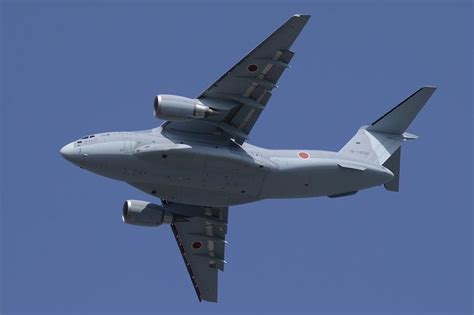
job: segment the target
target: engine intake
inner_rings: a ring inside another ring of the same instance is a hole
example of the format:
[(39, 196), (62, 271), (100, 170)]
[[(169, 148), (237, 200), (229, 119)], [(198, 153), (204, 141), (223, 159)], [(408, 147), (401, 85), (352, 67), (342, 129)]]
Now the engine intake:
[(147, 202), (143, 201), (135, 200), (126, 200), (123, 206), (122, 215), (122, 219), (125, 223), (134, 225), (147, 226), (158, 226), (164, 224), (169, 224), (176, 221), (183, 221), (181, 216), (180, 216), (168, 211), (162, 206)]
[(154, 113), (155, 117), (165, 120), (174, 121), (185, 121), (191, 119), (198, 118), (196, 119), (205, 118), (216, 113), (216, 111), (207, 106), (203, 105), (198, 99), (190, 99), (185, 97), (173, 95), (157, 95), (154, 100)]

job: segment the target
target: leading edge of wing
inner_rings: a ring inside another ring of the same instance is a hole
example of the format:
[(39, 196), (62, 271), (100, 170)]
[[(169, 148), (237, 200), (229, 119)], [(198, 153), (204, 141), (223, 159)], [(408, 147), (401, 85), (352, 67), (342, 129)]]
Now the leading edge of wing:
[(291, 46), (298, 36), (308, 21), (310, 19), (311, 15), (296, 14), (291, 17), (283, 24), (269, 36), (257, 46), (253, 49), (247, 54), (238, 62), (234, 66), (221, 76), (211, 85), (196, 98), (204, 98), (210, 90), (222, 79), (233, 70), (247, 59), (251, 55), (266, 43), (272, 39), (272, 37), (278, 36), (278, 34), (288, 27), (295, 27), (294, 36), (289, 40), (291, 41), (288, 46)]
[(225, 257), (225, 235), (227, 230), (228, 214), (228, 207), (208, 207), (188, 205), (165, 201), (164, 203), (169, 207), (172, 212), (181, 214), (187, 219), (181, 222), (175, 222), (171, 224), (171, 228), (199, 301), (217, 302), (218, 294), (218, 270), (224, 271)]
[(183, 244), (180, 239), (179, 236), (178, 231), (175, 224), (171, 224), (171, 228), (176, 241), (181, 254), (185, 264), (187, 270), (192, 282), (194, 288), (200, 303), (202, 300), (202, 295), (200, 291), (199, 287), (196, 281), (196, 278), (190, 264), (190, 262), (187, 257), (184, 248)]

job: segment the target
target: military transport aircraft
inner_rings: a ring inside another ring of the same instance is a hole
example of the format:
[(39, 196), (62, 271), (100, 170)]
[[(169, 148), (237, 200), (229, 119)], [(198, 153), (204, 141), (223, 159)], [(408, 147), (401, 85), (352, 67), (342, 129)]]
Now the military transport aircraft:
[(271, 150), (255, 146), (246, 142), (253, 127), (269, 101), (279, 78), (288, 67), (294, 53), (289, 49), (309, 19), (310, 15), (296, 15), (291, 18), (198, 96), (194, 98), (172, 95), (159, 95), (154, 98), (154, 116), (166, 121), (160, 126), (150, 130), (131, 132), (111, 132), (88, 135), (66, 145), (60, 151), (64, 158), (80, 167), (100, 175), (125, 182), (161, 200), (161, 205), (135, 200), (127, 200), (123, 206), (122, 218), (125, 223), (155, 227), (165, 224), (170, 225), (199, 300), (217, 302), (217, 270), (224, 270), (225, 237), (228, 223), (228, 207), (269, 198), (340, 197), (351, 195), (369, 187), (384, 185), (387, 190), (398, 192), (401, 143), (417, 137), (405, 131), (435, 90), (435, 87), (422, 87), (394, 108), (368, 126), (364, 126), (337, 152), (309, 150)]

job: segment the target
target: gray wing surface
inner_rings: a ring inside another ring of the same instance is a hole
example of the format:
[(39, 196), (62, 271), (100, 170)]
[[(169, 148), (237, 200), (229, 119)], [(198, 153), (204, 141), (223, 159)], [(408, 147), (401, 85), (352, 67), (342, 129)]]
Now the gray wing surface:
[(272, 92), (285, 69), (289, 67), (289, 63), (294, 55), (290, 48), (302, 30), (309, 19), (311, 15), (296, 15), (291, 18), (248, 54), (197, 97), (201, 102), (217, 110), (223, 114), (205, 119), (197, 119), (187, 122), (167, 122), (163, 127), (191, 132), (215, 134), (222, 133), (242, 144), (247, 138), (255, 123), (271, 97)]
[(203, 300), (211, 302), (217, 302), (218, 292), (218, 270), (223, 271), (225, 262), (224, 258), (225, 252), (225, 236), (227, 231), (228, 207), (205, 207), (172, 203), (165, 203), (170, 207), (174, 207), (177, 212), (188, 215), (187, 222), (177, 222), (170, 225), (172, 230), (199, 300)]

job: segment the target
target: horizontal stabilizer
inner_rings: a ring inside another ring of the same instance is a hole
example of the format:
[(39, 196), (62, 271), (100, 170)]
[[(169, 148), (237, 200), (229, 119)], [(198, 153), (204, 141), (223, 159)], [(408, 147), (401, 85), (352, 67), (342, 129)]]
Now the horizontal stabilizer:
[[(406, 130), (431, 96), (437, 88), (433, 87), (422, 87), (380, 118), (370, 125), (361, 127), (355, 135), (343, 146), (339, 152), (342, 155), (383, 165), (399, 148), (404, 141), (417, 139), (417, 136), (406, 132)], [(394, 181), (391, 185), (396, 185)]]
[(435, 87), (422, 87), (398, 105), (367, 127), (367, 131), (372, 131), (384, 133), (398, 134), (400, 135), (404, 133), (415, 117), (429, 99), (436, 89)]

